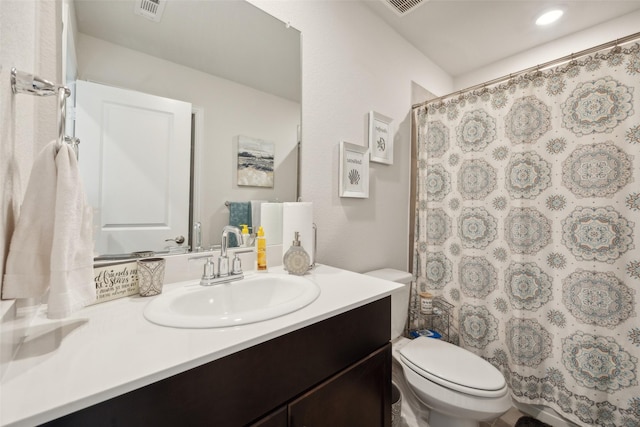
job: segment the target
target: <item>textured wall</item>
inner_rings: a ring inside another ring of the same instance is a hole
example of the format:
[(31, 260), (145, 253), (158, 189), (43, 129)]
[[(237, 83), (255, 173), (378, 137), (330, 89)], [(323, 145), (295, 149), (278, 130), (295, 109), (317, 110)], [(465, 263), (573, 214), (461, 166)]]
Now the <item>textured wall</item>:
[(4, 271), (4, 261), (15, 222), (28, 180), (33, 159), (39, 150), (56, 135), (56, 97), (40, 98), (27, 95), (13, 95), (10, 86), (10, 70), (12, 66), (20, 70), (37, 74), (49, 80), (59, 80), (59, 67), (58, 48), (60, 43), (58, 35), (60, 27), (56, 23), (60, 21), (59, 5), (55, 2), (38, 2), (14, 0), (1, 0), (0, 5), (0, 46), (0, 63), (2, 67), (0, 74), (0, 168), (2, 188), (2, 207), (0, 213), (0, 256), (1, 260), (0, 273)]
[[(1, 188), (0, 221), (0, 282), (2, 279), (7, 252), (27, 184), (35, 154), (56, 135), (56, 100), (52, 98), (38, 98), (33, 96), (12, 94), (10, 84), (10, 70), (12, 66), (20, 70), (37, 74), (51, 80), (59, 80), (59, 62), (60, 6), (58, 2), (48, 1), (39, 2), (16, 0), (0, 0), (0, 64), (3, 68), (0, 72), (0, 182)], [(4, 373), (4, 369), (20, 337), (11, 333), (19, 328), (17, 324), (15, 328), (1, 328), (0, 376)], [(13, 302), (0, 301), (0, 316), (4, 320), (13, 314)], [(28, 317), (22, 321), (28, 322)]]

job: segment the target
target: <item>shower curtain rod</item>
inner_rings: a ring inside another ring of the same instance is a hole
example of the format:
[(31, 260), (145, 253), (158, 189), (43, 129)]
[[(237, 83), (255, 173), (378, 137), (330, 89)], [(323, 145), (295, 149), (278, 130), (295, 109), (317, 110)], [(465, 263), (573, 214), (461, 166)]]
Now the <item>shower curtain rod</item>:
[(421, 107), (464, 93), (469, 92), (509, 80), (520, 75), (540, 70), (569, 61), (612, 47), (616, 47), (640, 38), (640, 32), (638, 32), (622, 38), (621, 38), (590, 48), (541, 64), (507, 75), (479, 84), (438, 97), (412, 106), (412, 110)]

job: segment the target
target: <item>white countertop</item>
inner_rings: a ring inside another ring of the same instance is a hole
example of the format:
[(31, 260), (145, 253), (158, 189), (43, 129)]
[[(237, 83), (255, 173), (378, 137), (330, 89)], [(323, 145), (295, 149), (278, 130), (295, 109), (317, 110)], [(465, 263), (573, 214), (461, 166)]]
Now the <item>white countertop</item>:
[[(179, 329), (152, 324), (143, 317), (143, 309), (153, 297), (145, 298), (134, 296), (90, 306), (63, 320), (48, 320), (44, 312), (40, 312), (25, 334), (26, 338), (15, 357), (10, 363), (0, 383), (0, 426), (29, 426), (39, 424), (92, 405), (301, 328), (387, 296), (403, 285), (334, 268), (320, 265), (305, 277), (316, 282), (321, 289), (320, 296), (311, 304), (293, 313), (263, 322), (228, 328), (210, 329)], [(164, 285), (164, 294), (194, 281)], [(282, 268), (274, 268), (269, 271), (282, 272)]]

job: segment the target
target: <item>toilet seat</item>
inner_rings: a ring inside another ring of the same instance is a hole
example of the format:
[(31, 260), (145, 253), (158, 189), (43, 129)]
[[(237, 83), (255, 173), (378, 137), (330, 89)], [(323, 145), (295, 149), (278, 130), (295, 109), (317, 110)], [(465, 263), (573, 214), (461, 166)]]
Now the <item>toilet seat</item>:
[(405, 345), (399, 351), (401, 361), (414, 372), (424, 378), (446, 388), (473, 396), (489, 398), (504, 396), (508, 391), (507, 385), (501, 372), (491, 364), (480, 357), (462, 348), (440, 340), (424, 337), (418, 337)]

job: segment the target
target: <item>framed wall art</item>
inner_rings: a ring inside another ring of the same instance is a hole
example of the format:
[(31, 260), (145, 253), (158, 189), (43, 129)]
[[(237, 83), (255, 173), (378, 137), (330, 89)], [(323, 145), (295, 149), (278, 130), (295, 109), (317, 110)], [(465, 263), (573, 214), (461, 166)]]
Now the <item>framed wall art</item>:
[(365, 198), (369, 198), (369, 149), (366, 147), (342, 141), (340, 145), (339, 185), (340, 191), (340, 197)]
[(268, 187), (274, 187), (274, 160), (275, 146), (273, 142), (242, 136), (238, 136), (238, 143), (237, 184), (241, 186)]
[(392, 119), (381, 114), (371, 111), (369, 114), (369, 142), (370, 158), (371, 162), (374, 162), (392, 165), (393, 163), (393, 132)]

